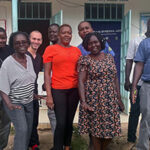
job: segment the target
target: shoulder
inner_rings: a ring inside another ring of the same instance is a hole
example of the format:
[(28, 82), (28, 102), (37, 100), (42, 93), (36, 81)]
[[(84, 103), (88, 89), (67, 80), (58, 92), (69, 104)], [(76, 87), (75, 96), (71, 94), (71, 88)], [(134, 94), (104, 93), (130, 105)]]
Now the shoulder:
[(55, 45), (50, 45), (46, 47), (46, 50), (54, 50), (59, 48), (61, 47), (57, 44), (53, 44)]
[(150, 38), (145, 38), (147, 39), (142, 40), (140, 44), (141, 49), (143, 46), (143, 48), (146, 47), (150, 47)]
[(88, 64), (88, 63), (90, 59), (89, 60), (90, 56), (86, 55), (88, 56), (80, 56), (79, 61), (80, 64)]
[(73, 49), (77, 52), (81, 54), (81, 52), (79, 48), (74, 46), (71, 46), (71, 49)]
[(114, 60), (114, 57), (109, 53), (105, 53), (105, 57), (107, 57), (109, 59)]
[(47, 46), (44, 52), (44, 57), (46, 55), (53, 54), (53, 52), (55, 52), (58, 48), (59, 50), (59, 45), (55, 44), (56, 45), (51, 45)]
[(77, 46), (79, 49), (83, 47), (82, 44), (83, 43), (80, 44)]
[(31, 57), (27, 54), (26, 55), (27, 61), (32, 61)]
[[(11, 55), (9, 56), (3, 61), (2, 65), (3, 67), (7, 67), (11, 66), (12, 65), (13, 59)], [(10, 64), (11, 64), (11, 65), (10, 65)]]

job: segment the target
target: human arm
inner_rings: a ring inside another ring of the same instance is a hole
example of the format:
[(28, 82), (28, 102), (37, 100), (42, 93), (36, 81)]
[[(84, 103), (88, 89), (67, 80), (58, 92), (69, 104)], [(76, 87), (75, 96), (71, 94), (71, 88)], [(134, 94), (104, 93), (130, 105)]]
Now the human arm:
[(136, 102), (137, 92), (137, 88), (136, 90), (137, 84), (142, 74), (144, 66), (144, 62), (137, 62), (134, 69), (133, 80), (132, 85), (131, 96), (133, 104)]
[(114, 81), (114, 83), (116, 87), (117, 94), (118, 98), (118, 103), (120, 108), (123, 113), (124, 110), (124, 105), (121, 99), (120, 89), (119, 86), (120, 88), (118, 79), (117, 74)]
[(129, 91), (131, 89), (131, 85), (130, 81), (129, 77), (130, 79), (131, 68), (132, 70), (133, 59), (126, 59), (125, 73), (125, 82), (124, 87), (126, 91)]
[(49, 63), (45, 63), (44, 66), (44, 82), (46, 90), (47, 95), (46, 104), (51, 110), (52, 108), (53, 110), (54, 106), (51, 90), (51, 76), (52, 66), (52, 62), (47, 62)]
[(87, 71), (82, 71), (78, 73), (78, 87), (80, 99), (80, 102), (84, 109), (86, 110), (93, 111), (93, 108), (92, 108), (86, 103), (85, 98), (85, 89), (84, 82), (86, 81)]
[(21, 109), (21, 106), (14, 104), (12, 104), (10, 99), (8, 95), (1, 91), (0, 92), (0, 93), (7, 107), (11, 110), (17, 109)]
[(124, 87), (126, 91), (131, 91), (131, 88), (130, 75), (132, 69), (133, 61), (134, 58), (137, 50), (137, 44), (136, 39), (134, 39), (130, 41), (128, 48), (126, 59), (125, 74), (125, 80)]

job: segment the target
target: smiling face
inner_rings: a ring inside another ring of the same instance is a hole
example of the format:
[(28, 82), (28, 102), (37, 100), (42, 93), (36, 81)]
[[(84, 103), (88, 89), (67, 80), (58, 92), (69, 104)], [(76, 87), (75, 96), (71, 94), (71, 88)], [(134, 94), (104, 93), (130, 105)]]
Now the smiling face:
[(80, 24), (78, 28), (78, 31), (79, 35), (83, 40), (85, 36), (89, 33), (93, 32), (93, 30), (91, 26), (88, 22), (84, 22), (80, 23)]
[(7, 37), (5, 32), (0, 32), (0, 48), (7, 46), (6, 45)]
[(30, 38), (30, 46), (32, 49), (37, 51), (40, 46), (42, 43), (42, 34), (41, 33), (37, 31), (33, 31), (32, 33), (31, 31)]
[(64, 26), (60, 28), (59, 35), (58, 34), (60, 44), (66, 46), (68, 46), (69, 45), (72, 38), (72, 31), (70, 27), (68, 26)]
[(48, 29), (48, 35), (49, 41), (53, 43), (53, 44), (57, 43), (58, 39), (58, 28), (59, 30), (58, 26), (54, 25), (52, 27), (51, 25)]
[(13, 40), (14, 46), (14, 50), (15, 48), (16, 53), (23, 54), (25, 54), (27, 51), (28, 46), (29, 48), (29, 44), (27, 38), (26, 39), (25, 35), (21, 34), (19, 34), (15, 36)]
[(94, 35), (92, 35), (89, 40), (88, 43), (88, 50), (92, 53), (90, 54), (97, 55), (101, 50), (101, 44), (97, 37)]

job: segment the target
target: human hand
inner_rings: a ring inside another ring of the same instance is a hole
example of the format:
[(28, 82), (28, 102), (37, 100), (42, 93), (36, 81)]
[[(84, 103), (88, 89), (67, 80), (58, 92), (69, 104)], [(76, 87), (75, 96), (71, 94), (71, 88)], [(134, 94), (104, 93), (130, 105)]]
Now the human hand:
[(81, 104), (84, 110), (93, 111), (95, 110), (86, 103), (87, 102), (82, 102)]
[(130, 91), (131, 87), (132, 83), (131, 85), (130, 81), (125, 81), (124, 87), (126, 91)]
[(124, 105), (121, 99), (120, 101), (119, 99), (118, 104), (121, 112), (123, 112), (125, 108), (124, 109)]
[(46, 100), (47, 98), (43, 96), (34, 94), (34, 98), (38, 100), (42, 100), (40, 99)]
[(133, 104), (137, 103), (136, 102), (137, 94), (138, 92), (136, 88), (132, 88), (131, 93), (131, 99)]
[(11, 110), (17, 109), (21, 109), (21, 106), (14, 104), (12, 104), (11, 102), (7, 104), (7, 107)]
[(46, 99), (46, 104), (48, 108), (53, 109), (54, 109), (54, 106), (53, 99), (48, 97)]
[(42, 88), (43, 91), (46, 91), (45, 84), (46, 83), (43, 83)]

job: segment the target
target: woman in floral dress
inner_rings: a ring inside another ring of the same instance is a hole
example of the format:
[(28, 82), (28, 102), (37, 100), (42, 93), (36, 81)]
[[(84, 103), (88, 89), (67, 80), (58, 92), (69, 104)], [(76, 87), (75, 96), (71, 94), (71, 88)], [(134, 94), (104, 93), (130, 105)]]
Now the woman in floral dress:
[(79, 80), (79, 85), (80, 103), (81, 101), (79, 116), (79, 130), (81, 134), (89, 133), (92, 137), (93, 145), (94, 143), (94, 150), (104, 150), (113, 137), (118, 136), (121, 131), (120, 122), (119, 107), (123, 112), (124, 106), (121, 100), (117, 75), (117, 72), (113, 57), (110, 54), (106, 54), (100, 51), (105, 48), (105, 44), (101, 35), (98, 32), (88, 33), (83, 42), (83, 45), (85, 49), (91, 52), (89, 55), (80, 57), (78, 64)]

